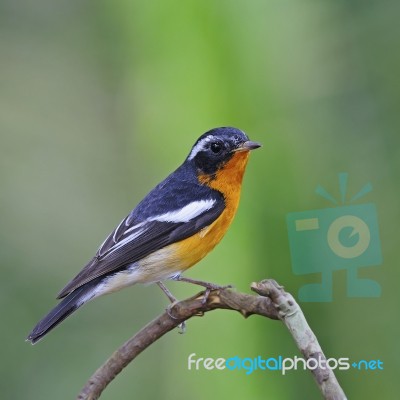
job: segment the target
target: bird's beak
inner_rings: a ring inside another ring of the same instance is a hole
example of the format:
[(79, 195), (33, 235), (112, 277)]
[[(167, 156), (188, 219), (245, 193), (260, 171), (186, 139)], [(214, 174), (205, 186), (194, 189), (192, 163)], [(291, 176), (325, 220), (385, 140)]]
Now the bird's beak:
[(235, 152), (240, 152), (253, 150), (258, 148), (262, 146), (260, 143), (251, 141), (246, 141), (241, 144), (240, 144), (238, 148), (235, 149)]

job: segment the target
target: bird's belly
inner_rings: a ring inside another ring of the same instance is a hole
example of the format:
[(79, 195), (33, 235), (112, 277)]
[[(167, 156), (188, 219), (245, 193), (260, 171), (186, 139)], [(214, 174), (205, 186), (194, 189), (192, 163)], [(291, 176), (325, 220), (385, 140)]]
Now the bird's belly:
[(172, 245), (169, 247), (173, 248), (177, 258), (180, 262), (181, 269), (184, 270), (192, 266), (198, 262), (203, 258), (219, 243), (226, 232), (227, 228), (224, 227), (223, 221), (216, 220), (216, 222), (204, 228), (199, 232), (191, 237), (190, 237)]

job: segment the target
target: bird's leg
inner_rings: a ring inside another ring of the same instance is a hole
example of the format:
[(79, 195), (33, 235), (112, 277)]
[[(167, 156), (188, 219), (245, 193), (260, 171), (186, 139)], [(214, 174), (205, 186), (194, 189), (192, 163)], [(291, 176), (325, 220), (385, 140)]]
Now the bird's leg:
[[(157, 282), (157, 284), (166, 295), (170, 301), (172, 303), (167, 307), (166, 311), (171, 318), (175, 319), (177, 319), (173, 317), (169, 311), (171, 306), (176, 302), (178, 301), (177, 299), (165, 285), (160, 281)], [(180, 335), (181, 334), (185, 333), (186, 329), (186, 322), (184, 320), (178, 327)]]
[(171, 303), (177, 302), (178, 301), (177, 299), (165, 285), (160, 281), (157, 282), (157, 284), (165, 294), (167, 296)]
[(211, 291), (214, 290), (221, 289), (232, 288), (232, 285), (227, 285), (223, 286), (208, 282), (193, 279), (184, 277), (178, 275), (172, 278), (173, 280), (185, 282), (190, 283), (204, 287), (206, 290), (203, 298), (202, 303), (205, 304)]

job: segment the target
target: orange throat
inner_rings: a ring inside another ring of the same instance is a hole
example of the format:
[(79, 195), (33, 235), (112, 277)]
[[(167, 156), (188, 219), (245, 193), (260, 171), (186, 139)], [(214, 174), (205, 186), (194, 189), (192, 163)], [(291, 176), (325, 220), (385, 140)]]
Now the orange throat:
[(232, 201), (238, 203), (239, 201), (242, 181), (250, 153), (249, 151), (236, 152), (232, 157), (214, 176), (206, 175), (200, 175), (198, 180), (202, 183), (220, 192), (224, 195), (226, 202)]

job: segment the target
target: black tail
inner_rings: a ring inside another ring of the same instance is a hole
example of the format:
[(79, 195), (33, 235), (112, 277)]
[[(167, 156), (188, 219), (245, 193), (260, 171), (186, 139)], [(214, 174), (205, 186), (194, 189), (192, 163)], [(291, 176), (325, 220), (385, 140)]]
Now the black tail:
[(92, 299), (95, 295), (94, 290), (98, 283), (98, 279), (97, 279), (78, 288), (68, 295), (54, 308), (37, 324), (27, 338), (27, 340), (34, 344), (40, 340), (50, 331), (76, 310), (88, 301)]

